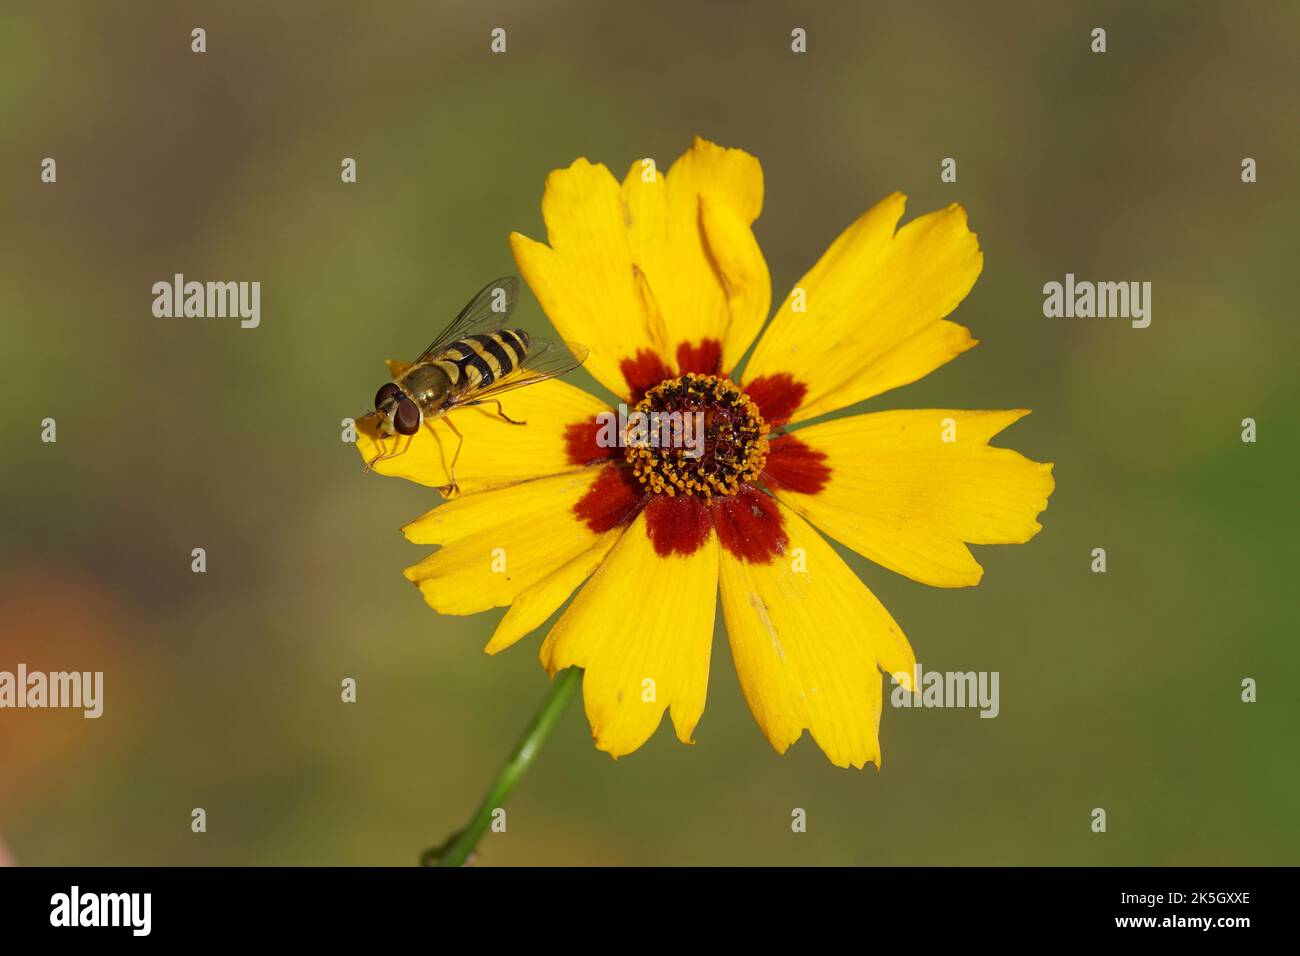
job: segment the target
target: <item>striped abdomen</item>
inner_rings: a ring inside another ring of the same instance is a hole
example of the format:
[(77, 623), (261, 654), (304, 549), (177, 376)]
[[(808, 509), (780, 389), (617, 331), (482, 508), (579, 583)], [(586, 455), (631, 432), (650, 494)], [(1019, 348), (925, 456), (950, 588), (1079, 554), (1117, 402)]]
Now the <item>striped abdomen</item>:
[(523, 329), (502, 329), (494, 332), (471, 335), (448, 344), (429, 363), (441, 369), (448, 377), (455, 393), (480, 389), (502, 378), (520, 366), (526, 356), (530, 339)]

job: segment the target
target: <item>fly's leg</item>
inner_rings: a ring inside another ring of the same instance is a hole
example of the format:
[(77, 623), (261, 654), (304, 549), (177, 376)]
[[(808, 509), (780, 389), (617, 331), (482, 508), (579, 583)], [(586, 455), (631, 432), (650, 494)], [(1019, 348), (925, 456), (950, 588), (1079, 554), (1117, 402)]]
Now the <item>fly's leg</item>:
[(497, 414), (508, 423), (519, 425), (526, 425), (526, 421), (520, 421), (512, 419), (504, 413), (500, 400), (493, 400), (497, 408)]
[[(458, 443), (449, 470), (450, 483), (438, 489), (446, 497), (457, 495), (460, 491), (458, 483), (455, 478), (455, 468), (464, 440), (463, 434), (456, 427), (449, 416), (440, 418), (458, 438)], [(500, 400), (492, 400), (497, 408), (497, 415), (508, 423), (516, 425), (526, 425), (526, 421), (515, 420), (505, 414)], [(432, 431), (432, 421), (427, 423)], [(476, 402), (468, 404), (481, 404)]]
[[(442, 420), (458, 438), (458, 444), (453, 456), (449, 470), (450, 483), (439, 488), (440, 493), (445, 497), (451, 497), (459, 494), (460, 489), (455, 477), (455, 467), (463, 444), (464, 438), (449, 417), (443, 417)], [(432, 431), (432, 421), (428, 424)]]
[(393, 451), (383, 450), (374, 458), (363, 466), (363, 472), (369, 472), (381, 461), (396, 457), (400, 454), (404, 454), (410, 448), (415, 436), (409, 436), (405, 446), (403, 446), (399, 452), (397, 446), (400, 439), (394, 440)]
[(385, 449), (381, 443), (381, 452), (363, 466), (363, 472), (370, 472), (378, 463), (388, 458), (394, 456)]

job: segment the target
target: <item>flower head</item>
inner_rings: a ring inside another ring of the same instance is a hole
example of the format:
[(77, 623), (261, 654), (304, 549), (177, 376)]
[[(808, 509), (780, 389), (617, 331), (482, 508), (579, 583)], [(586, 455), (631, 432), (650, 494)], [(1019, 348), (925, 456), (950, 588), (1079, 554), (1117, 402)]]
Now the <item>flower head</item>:
[[(704, 709), (717, 593), (743, 693), (766, 738), (781, 753), (807, 730), (837, 766), (878, 764), (883, 671), (909, 682), (916, 658), (900, 627), (822, 535), (914, 580), (940, 587), (974, 586), (983, 572), (966, 545), (1026, 542), (1040, 529), (1037, 519), (1054, 487), (1050, 466), (987, 443), (1027, 411), (908, 410), (858, 415), (790, 428), (918, 379), (976, 344), (967, 329), (946, 319), (982, 271), (982, 255), (963, 208), (955, 204), (898, 227), (906, 200), (893, 193), (848, 226), (779, 307), (740, 376), (736, 367), (767, 319), (771, 295), (768, 267), (751, 230), (764, 200), (762, 172), (753, 156), (699, 139), (664, 175), (638, 160), (620, 185), (605, 166), (581, 159), (548, 177), (542, 204), (547, 243), (512, 233), (511, 246), (523, 275), (561, 336), (590, 346), (586, 368), (630, 409), (694, 425), (693, 444), (600, 441), (607, 403), (557, 379), (510, 393), (509, 416), (529, 422), (517, 428), (485, 409), (465, 408), (452, 414), (465, 439), (455, 475), (463, 493), (404, 528), (410, 541), (441, 547), (405, 573), (441, 613), (466, 614), (509, 606), (486, 648), (494, 654), (534, 631), (577, 592), (541, 645), (545, 668), (584, 667), (584, 701), (597, 746), (616, 757), (638, 749), (669, 711), (678, 738), (689, 743)], [(378, 471), (443, 486), (456, 440), (443, 421), (417, 433), (406, 453), (380, 462)], [(363, 428), (357, 444), (370, 461), (379, 435)]]

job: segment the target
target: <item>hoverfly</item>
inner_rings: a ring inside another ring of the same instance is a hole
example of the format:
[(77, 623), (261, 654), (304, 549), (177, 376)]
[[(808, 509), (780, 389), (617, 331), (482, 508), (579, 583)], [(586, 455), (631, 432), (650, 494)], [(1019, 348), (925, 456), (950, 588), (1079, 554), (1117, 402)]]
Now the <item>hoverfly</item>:
[[(450, 484), (441, 489), (446, 495), (459, 491), (453, 471), (465, 438), (446, 414), (456, 408), (495, 403), (497, 416), (514, 425), (527, 424), (508, 417), (497, 397), (507, 391), (563, 375), (584, 363), (589, 349), (569, 342), (534, 338), (522, 329), (506, 327), (518, 298), (518, 281), (513, 275), (488, 282), (466, 305), (458, 315), (411, 364), (394, 367), (394, 380), (381, 386), (373, 400), (380, 432), (387, 438), (409, 437), (403, 452), (420, 428), (442, 418), (459, 440), (449, 468)], [(367, 468), (402, 452), (383, 452), (368, 463)]]

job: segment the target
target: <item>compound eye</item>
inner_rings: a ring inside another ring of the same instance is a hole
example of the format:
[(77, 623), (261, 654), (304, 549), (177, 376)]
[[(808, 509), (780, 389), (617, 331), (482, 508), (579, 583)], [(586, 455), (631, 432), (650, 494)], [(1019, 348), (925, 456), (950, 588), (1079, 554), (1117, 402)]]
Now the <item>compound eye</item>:
[(401, 390), (395, 383), (389, 382), (382, 386), (375, 395), (374, 406), (377, 409), (387, 401), (401, 396)]
[(396, 431), (400, 434), (409, 436), (414, 434), (418, 431), (420, 424), (420, 412), (414, 401), (404, 397), (397, 403), (393, 418), (393, 424)]

